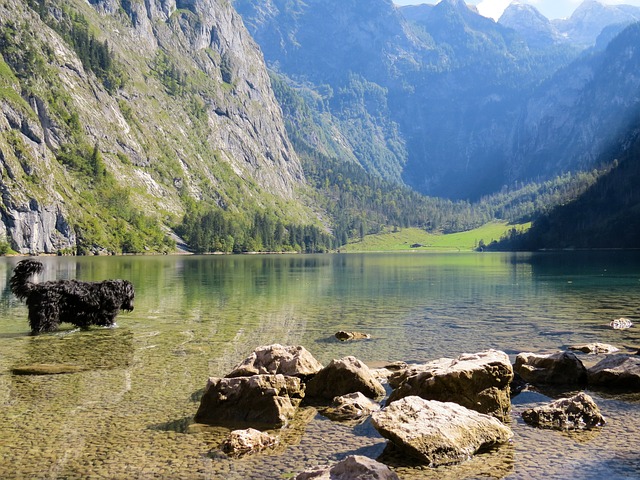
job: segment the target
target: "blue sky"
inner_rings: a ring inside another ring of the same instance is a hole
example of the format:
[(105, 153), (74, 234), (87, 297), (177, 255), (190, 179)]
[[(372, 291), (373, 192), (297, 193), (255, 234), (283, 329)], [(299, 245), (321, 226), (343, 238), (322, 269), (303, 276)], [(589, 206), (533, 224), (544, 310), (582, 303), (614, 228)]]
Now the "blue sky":
[[(584, 0), (518, 0), (522, 3), (528, 3), (533, 5), (544, 15), (551, 19), (569, 17), (575, 9)], [(505, 8), (511, 3), (511, 0), (465, 0), (469, 4), (477, 5), (481, 14), (497, 19)], [(436, 4), (440, 0), (393, 0), (397, 5)], [(600, 0), (600, 3), (611, 4), (623, 4), (640, 6), (640, 0), (628, 0), (624, 1), (608, 0)]]

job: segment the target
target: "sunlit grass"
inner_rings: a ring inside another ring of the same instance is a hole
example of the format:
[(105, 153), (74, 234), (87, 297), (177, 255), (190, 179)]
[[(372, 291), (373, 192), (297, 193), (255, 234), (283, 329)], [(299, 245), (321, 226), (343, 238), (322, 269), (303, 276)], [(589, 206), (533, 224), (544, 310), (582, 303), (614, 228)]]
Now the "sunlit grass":
[(398, 231), (386, 230), (380, 234), (368, 235), (362, 240), (351, 242), (339, 250), (343, 252), (371, 252), (394, 251), (414, 251), (419, 252), (432, 251), (436, 252), (445, 251), (473, 251), (482, 242), (488, 245), (494, 240), (498, 240), (509, 231), (515, 227), (519, 232), (530, 228), (530, 223), (518, 225), (493, 222), (473, 230), (450, 234), (432, 234), (417, 228), (398, 229)]

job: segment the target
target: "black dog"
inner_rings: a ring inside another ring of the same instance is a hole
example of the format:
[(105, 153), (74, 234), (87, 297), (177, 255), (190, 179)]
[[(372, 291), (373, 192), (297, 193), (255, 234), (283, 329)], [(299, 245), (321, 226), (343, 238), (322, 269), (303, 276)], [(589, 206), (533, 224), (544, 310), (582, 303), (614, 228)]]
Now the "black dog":
[(32, 260), (23, 260), (16, 265), (10, 283), (12, 293), (18, 298), (27, 302), (29, 322), (33, 334), (57, 330), (60, 323), (67, 322), (86, 330), (90, 325), (111, 326), (120, 310), (133, 311), (134, 288), (130, 281), (122, 280), (108, 280), (101, 282), (84, 282), (73, 280), (63, 280), (35, 283), (29, 281), (31, 276), (41, 272), (44, 268), (42, 263)]

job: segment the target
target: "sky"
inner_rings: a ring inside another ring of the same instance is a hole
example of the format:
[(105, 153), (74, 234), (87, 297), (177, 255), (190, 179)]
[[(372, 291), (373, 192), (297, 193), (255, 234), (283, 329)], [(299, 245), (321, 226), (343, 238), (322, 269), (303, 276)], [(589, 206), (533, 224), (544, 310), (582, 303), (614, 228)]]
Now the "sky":
[[(584, 0), (518, 0), (522, 3), (527, 3), (533, 5), (544, 15), (549, 19), (566, 18), (570, 16), (578, 5)], [(477, 5), (479, 11), (482, 15), (493, 18), (497, 20), (505, 9), (511, 2), (511, 0), (465, 0), (469, 4)], [(435, 4), (440, 0), (392, 0), (398, 5)], [(609, 0), (600, 0), (600, 3), (609, 4), (622, 4), (640, 6), (640, 0), (627, 0), (623, 1)]]

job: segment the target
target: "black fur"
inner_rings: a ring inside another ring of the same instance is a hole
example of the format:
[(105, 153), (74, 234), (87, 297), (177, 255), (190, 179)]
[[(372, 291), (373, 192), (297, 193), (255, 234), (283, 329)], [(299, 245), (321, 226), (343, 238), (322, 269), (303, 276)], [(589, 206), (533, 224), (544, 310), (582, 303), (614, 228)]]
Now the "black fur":
[(12, 293), (18, 298), (25, 301), (28, 307), (29, 323), (33, 334), (55, 331), (63, 321), (84, 329), (92, 325), (105, 326), (112, 326), (116, 317), (120, 310), (133, 311), (134, 288), (130, 281), (122, 280), (108, 280), (100, 282), (84, 282), (73, 280), (63, 280), (35, 283), (29, 281), (32, 275), (40, 273), (44, 268), (42, 263), (28, 259), (18, 263), (14, 269), (10, 284)]

